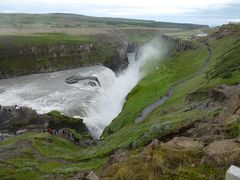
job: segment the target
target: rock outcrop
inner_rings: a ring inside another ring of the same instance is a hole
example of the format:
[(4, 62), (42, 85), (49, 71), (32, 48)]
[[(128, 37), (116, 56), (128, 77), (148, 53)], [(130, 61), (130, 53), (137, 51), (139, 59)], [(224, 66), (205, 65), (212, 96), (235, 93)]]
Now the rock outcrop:
[(221, 39), (225, 37), (226, 36), (232, 35), (235, 34), (239, 34), (240, 32), (240, 23), (228, 23), (230, 24), (226, 24), (222, 26), (221, 26), (217, 32), (212, 34), (212, 36), (213, 36), (217, 39)]
[(74, 130), (78, 133), (80, 134), (84, 134), (85, 137), (91, 137), (91, 136), (86, 125), (84, 124), (82, 119), (71, 118), (60, 114), (59, 112), (55, 111), (51, 112), (47, 114), (39, 115), (36, 111), (26, 107), (21, 107), (1, 106), (0, 109), (0, 140), (6, 138), (6, 137), (15, 135), (23, 133), (27, 131), (35, 131), (39, 132), (44, 131), (48, 128), (54, 129), (55, 130), (59, 130), (65, 128), (73, 129)]
[[(65, 80), (66, 83), (70, 84), (74, 84), (78, 82), (79, 81), (86, 80), (90, 80), (90, 82), (94, 81), (98, 83), (98, 86), (101, 86), (101, 84), (97, 77), (91, 76), (72, 76), (66, 79)], [(91, 83), (88, 85), (90, 85), (94, 86), (95, 85)]]

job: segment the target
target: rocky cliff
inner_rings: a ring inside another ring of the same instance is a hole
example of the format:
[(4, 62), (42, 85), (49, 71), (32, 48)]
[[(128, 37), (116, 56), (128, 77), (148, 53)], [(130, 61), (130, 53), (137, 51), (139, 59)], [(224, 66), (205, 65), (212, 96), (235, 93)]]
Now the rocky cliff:
[(127, 57), (128, 45), (120, 42), (119, 44), (97, 42), (93, 42), (85, 43), (63, 44), (49, 45), (16, 47), (8, 46), (0, 49), (0, 79), (13, 77), (21, 75), (31, 74), (38, 73), (51, 72), (68, 69), (85, 66), (102, 64), (110, 68), (115, 72), (120, 70), (125, 67), (128, 63)]
[(179, 39), (164, 35), (162, 35), (162, 39), (168, 43), (171, 47), (171, 50), (180, 51), (180, 52), (183, 51), (190, 49), (195, 49), (197, 48), (192, 41), (190, 41)]

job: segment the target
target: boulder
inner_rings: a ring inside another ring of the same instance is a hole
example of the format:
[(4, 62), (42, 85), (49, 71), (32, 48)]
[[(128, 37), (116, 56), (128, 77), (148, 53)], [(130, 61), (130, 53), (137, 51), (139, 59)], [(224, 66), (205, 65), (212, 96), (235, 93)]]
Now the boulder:
[(95, 81), (90, 81), (84, 84), (86, 86), (90, 86), (94, 87), (98, 85), (97, 84)]
[(203, 148), (203, 143), (197, 139), (186, 137), (174, 137), (171, 141), (167, 142), (166, 146), (167, 145), (175, 148), (193, 149), (198, 149)]
[(215, 141), (210, 144), (205, 150), (211, 160), (213, 160), (214, 164), (221, 166), (231, 165), (232, 164), (239, 163), (240, 155), (240, 143), (238, 140), (234, 139), (224, 139), (226, 140)]

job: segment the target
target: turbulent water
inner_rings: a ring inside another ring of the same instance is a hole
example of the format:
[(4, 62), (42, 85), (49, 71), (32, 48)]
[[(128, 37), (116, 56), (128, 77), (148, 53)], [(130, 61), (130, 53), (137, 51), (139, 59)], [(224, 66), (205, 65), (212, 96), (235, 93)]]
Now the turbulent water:
[[(103, 66), (95, 66), (80, 68), (58, 72), (23, 76), (4, 80), (0, 80), (0, 105), (9, 106), (17, 105), (31, 107), (41, 114), (56, 110), (65, 115), (79, 117), (83, 118), (90, 131), (94, 137), (99, 138), (106, 126), (110, 124), (113, 119), (121, 112), (125, 99), (127, 95), (143, 76), (143, 73), (139, 72), (142, 65), (153, 56), (159, 55), (157, 47), (147, 45), (142, 48), (139, 58), (135, 59), (135, 53), (129, 54), (129, 67), (117, 77), (115, 75), (113, 71)], [(100, 83), (100, 87), (97, 82), (95, 87), (88, 84), (90, 80), (82, 80), (75, 84), (69, 84), (65, 83), (65, 79), (74, 75), (87, 76), (92, 76), (97, 77)]]

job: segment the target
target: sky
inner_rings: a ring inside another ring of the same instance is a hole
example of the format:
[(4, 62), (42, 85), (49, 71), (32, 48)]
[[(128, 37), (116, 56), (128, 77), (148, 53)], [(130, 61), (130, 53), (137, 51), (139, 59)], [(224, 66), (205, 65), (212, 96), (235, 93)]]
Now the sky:
[(188, 23), (207, 24), (211, 26), (219, 25), (233, 21), (240, 22), (240, 0), (0, 0), (0, 12), (3, 13), (70, 13), (94, 16), (107, 17), (119, 17), (123, 18), (146, 19), (159, 21)]

